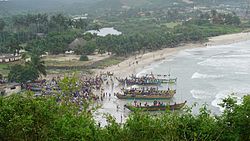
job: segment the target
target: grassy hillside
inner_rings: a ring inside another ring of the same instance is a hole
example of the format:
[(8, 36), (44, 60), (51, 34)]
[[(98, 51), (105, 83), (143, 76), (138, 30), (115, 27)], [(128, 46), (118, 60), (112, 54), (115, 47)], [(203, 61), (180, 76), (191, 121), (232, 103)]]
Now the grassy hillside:
[(238, 1), (232, 0), (188, 0), (194, 3), (187, 3), (187, 0), (10, 0), (7, 2), (0, 2), (0, 16), (8, 16), (12, 14), (18, 14), (30, 12), (40, 12), (53, 13), (58, 12), (70, 14), (81, 14), (86, 12), (98, 16), (98, 14), (109, 13), (110, 11), (114, 12), (126, 10), (133, 8), (140, 9), (167, 9), (174, 6), (187, 8), (189, 5), (190, 7), (197, 6), (204, 6), (212, 8), (217, 8), (223, 4), (229, 7), (240, 8), (246, 9), (248, 5), (246, 2), (248, 0), (236, 0)]

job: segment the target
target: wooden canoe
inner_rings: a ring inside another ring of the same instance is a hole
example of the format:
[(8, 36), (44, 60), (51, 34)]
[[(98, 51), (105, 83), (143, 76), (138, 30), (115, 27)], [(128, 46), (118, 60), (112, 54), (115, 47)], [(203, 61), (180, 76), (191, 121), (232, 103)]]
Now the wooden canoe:
[(154, 94), (150, 95), (143, 95), (129, 94), (124, 95), (122, 94), (117, 94), (117, 96), (116, 94), (117, 98), (122, 99), (168, 99), (172, 98), (175, 94), (176, 93), (169, 93), (171, 94), (166, 94), (158, 95)]
[(139, 110), (146, 111), (164, 111), (168, 109), (172, 111), (175, 110), (179, 110), (185, 106), (186, 102), (185, 100), (185, 102), (176, 104), (177, 103), (169, 105), (153, 106), (155, 105), (147, 106), (138, 106), (128, 105), (124, 105), (124, 107), (125, 107), (131, 111)]

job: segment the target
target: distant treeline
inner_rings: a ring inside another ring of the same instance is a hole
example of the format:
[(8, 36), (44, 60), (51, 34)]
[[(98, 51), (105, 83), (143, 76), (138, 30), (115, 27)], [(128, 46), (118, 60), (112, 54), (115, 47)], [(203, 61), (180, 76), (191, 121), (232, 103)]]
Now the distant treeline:
[[(165, 26), (155, 26), (155, 28), (151, 28), (143, 27), (139, 30), (134, 29), (134, 30), (118, 36), (114, 35), (110, 35), (103, 37), (99, 37), (95, 35), (87, 34), (82, 34), (89, 29), (99, 30), (102, 25), (97, 21), (89, 19), (80, 19), (76, 20), (61, 14), (50, 16), (43, 14), (13, 16), (7, 21), (0, 19), (0, 51), (3, 53), (18, 53), (20, 49), (32, 50), (34, 48), (43, 52), (47, 52), (51, 54), (59, 54), (72, 49), (78, 54), (90, 54), (96, 51), (100, 53), (111, 52), (116, 55), (121, 55), (125, 56), (130, 54), (169, 47), (174, 47), (181, 43), (203, 41), (207, 39), (207, 37), (230, 33), (238, 32), (241, 30), (239, 26), (241, 22), (238, 16), (231, 14), (219, 13), (214, 10), (207, 13), (202, 13), (195, 17), (187, 20), (179, 24), (173, 28), (169, 28)], [(82, 38), (85, 42), (78, 45), (70, 49), (69, 44), (77, 38)], [(134, 24), (140, 24), (135, 22)]]
[(96, 16), (96, 17), (108, 15), (110, 16), (112, 14), (113, 16), (118, 14), (121, 12), (126, 12), (130, 13), (132, 9), (133, 10), (138, 9), (144, 11), (156, 11), (157, 9), (162, 10), (172, 8), (184, 9), (187, 8), (192, 8), (194, 5), (199, 7), (217, 7), (223, 4), (233, 9), (238, 8), (242, 8), (247, 9), (247, 0), (236, 0), (238, 1), (232, 0), (189, 0), (194, 3), (187, 3), (181, 0), (141, 0), (137, 1), (129, 0), (74, 0), (10, 0), (7, 2), (0, 2), (0, 16), (16, 15), (22, 13), (39, 12), (43, 13), (45, 12), (52, 13), (56, 13), (60, 12), (68, 14), (77, 14), (88, 13)]

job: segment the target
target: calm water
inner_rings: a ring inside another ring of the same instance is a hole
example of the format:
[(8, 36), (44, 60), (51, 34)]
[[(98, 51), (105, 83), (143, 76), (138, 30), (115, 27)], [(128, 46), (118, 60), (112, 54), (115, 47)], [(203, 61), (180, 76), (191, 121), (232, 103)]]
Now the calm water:
[(96, 30), (92, 30), (86, 31), (93, 34), (95, 33), (99, 36), (106, 36), (110, 34), (111, 35), (119, 35), (123, 33), (118, 31), (112, 27), (107, 27), (109, 28), (102, 28), (98, 31)]
[[(182, 51), (175, 55), (171, 56), (160, 62), (152, 64), (137, 75), (142, 75), (146, 73), (167, 74), (170, 72), (172, 76), (176, 76), (178, 78), (176, 87), (177, 89), (177, 93), (171, 102), (182, 102), (187, 100), (189, 107), (190, 106), (197, 102), (197, 106), (193, 110), (194, 114), (198, 112), (200, 106), (206, 103), (213, 114), (220, 114), (223, 109), (216, 104), (221, 103), (222, 99), (235, 92), (234, 96), (236, 96), (240, 103), (242, 96), (250, 92), (250, 41), (243, 42), (229, 45), (216, 46), (212, 46), (205, 48), (199, 48)], [(133, 101), (119, 100), (112, 94), (112, 96), (104, 100), (103, 107), (99, 111), (96, 117), (98, 121), (105, 123), (101, 113), (109, 113), (114, 116), (119, 123), (127, 117), (129, 113), (128, 109), (123, 110), (123, 105)], [(112, 93), (120, 90), (116, 83), (114, 87), (108, 85), (105, 92)], [(118, 105), (120, 108), (116, 109)]]

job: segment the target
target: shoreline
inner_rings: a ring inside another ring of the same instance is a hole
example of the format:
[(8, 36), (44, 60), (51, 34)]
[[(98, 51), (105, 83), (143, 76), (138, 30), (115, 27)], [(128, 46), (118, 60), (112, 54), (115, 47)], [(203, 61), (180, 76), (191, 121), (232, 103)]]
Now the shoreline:
[(112, 72), (117, 77), (125, 78), (133, 74), (136, 74), (143, 70), (146, 67), (154, 63), (158, 62), (174, 55), (181, 51), (188, 49), (199, 48), (205, 48), (210, 46), (214, 46), (231, 44), (245, 41), (250, 40), (250, 32), (244, 33), (239, 33), (229, 34), (212, 37), (210, 37), (208, 42), (202, 43), (191, 43), (180, 45), (176, 47), (172, 48), (166, 48), (159, 50), (142, 54), (136, 55), (129, 57), (128, 58), (117, 65), (110, 66), (103, 69), (97, 69), (93, 70), (94, 74), (98, 74), (106, 72)]

